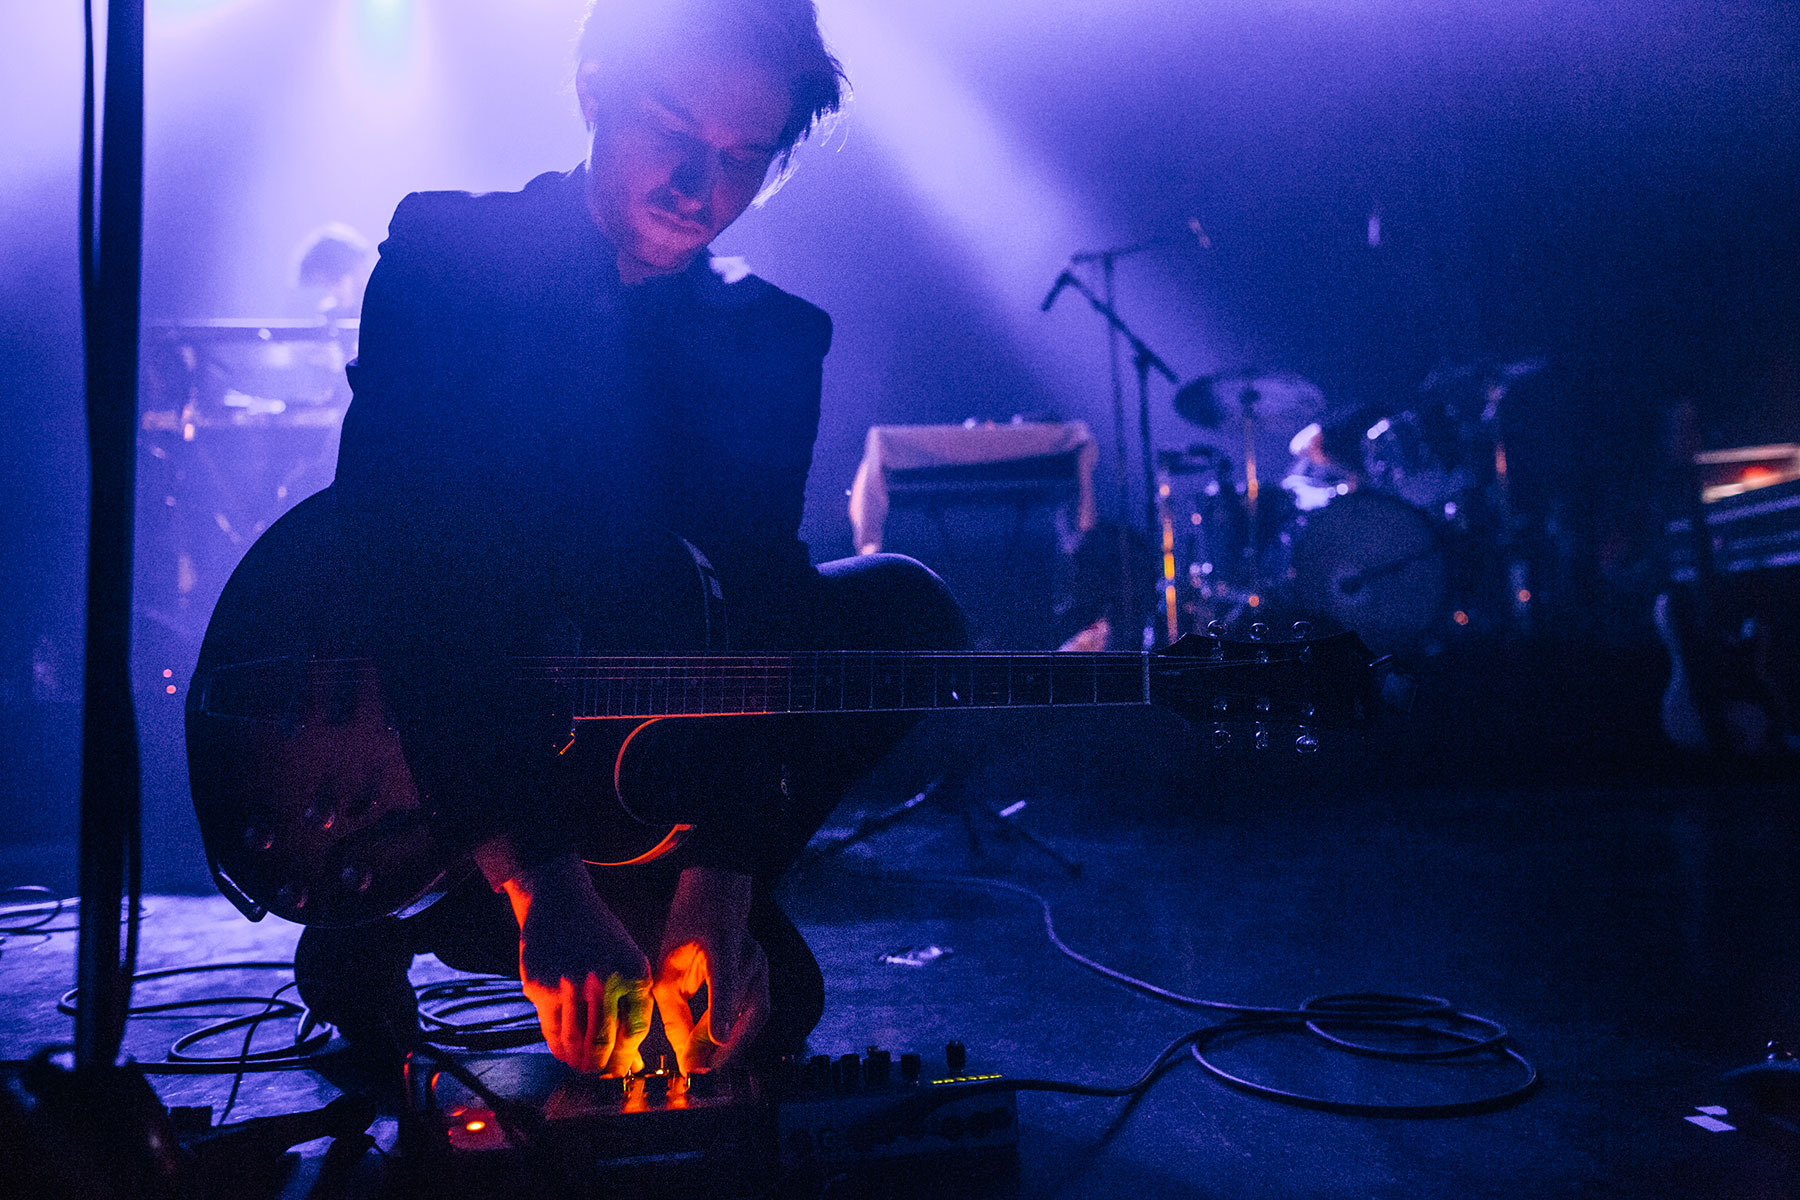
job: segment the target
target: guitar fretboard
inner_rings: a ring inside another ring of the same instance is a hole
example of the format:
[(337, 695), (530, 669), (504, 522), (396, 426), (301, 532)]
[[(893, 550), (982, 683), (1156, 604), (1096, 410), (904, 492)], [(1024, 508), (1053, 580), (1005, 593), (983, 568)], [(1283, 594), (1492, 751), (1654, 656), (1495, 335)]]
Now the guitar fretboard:
[(859, 652), (819, 652), (772, 656), (633, 658), (580, 657), (532, 659), (520, 666), (526, 675), (558, 683), (572, 700), (575, 719), (667, 716), (1123, 705), (1149, 704), (1149, 659), (1147, 655), (1114, 653), (954, 654)]

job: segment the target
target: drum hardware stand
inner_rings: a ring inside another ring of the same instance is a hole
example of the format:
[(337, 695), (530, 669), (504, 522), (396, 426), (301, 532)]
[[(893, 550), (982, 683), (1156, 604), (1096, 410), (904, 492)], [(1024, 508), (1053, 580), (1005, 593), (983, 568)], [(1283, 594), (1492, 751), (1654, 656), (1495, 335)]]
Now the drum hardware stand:
[[(1110, 345), (1114, 348), (1114, 417), (1121, 499), (1120, 561), (1122, 613), (1136, 612), (1138, 589), (1131, 576), (1126, 513), (1129, 509), (1123, 407), (1116, 353), (1118, 339), (1123, 338), (1133, 350), (1138, 396), (1140, 451), (1146, 486), (1143, 530), (1154, 537), (1158, 529), (1158, 487), (1152, 441), (1149, 401), (1149, 375), (1153, 369), (1175, 386), (1181, 382), (1170, 366), (1145, 343), (1118, 314), (1111, 300), (1114, 263), (1120, 258), (1149, 249), (1162, 243), (1150, 242), (1113, 250), (1073, 255), (1040, 307), (1047, 312), (1065, 287), (1073, 287), (1108, 324)], [(1092, 261), (1101, 262), (1107, 296), (1100, 296), (1072, 270), (1075, 264)], [(1154, 640), (1154, 623), (1145, 629), (1145, 648)]]
[[(1162, 566), (1160, 588), (1167, 641), (1170, 645), (1181, 636), (1181, 627), (1176, 555), (1176, 526), (1172, 508), (1173, 476), (1186, 462), (1201, 456), (1216, 462), (1218, 455), (1209, 447), (1199, 445), (1180, 450), (1164, 450), (1157, 453), (1156, 506), (1161, 535)], [(1194, 569), (1194, 560), (1190, 557), (1189, 571)]]
[(994, 812), (964, 793), (968, 770), (959, 766), (934, 777), (923, 789), (904, 801), (861, 819), (848, 833), (807, 847), (805, 856), (815, 862), (833, 857), (908, 819), (925, 805), (961, 817), (971, 851), (981, 854), (981, 818), (1002, 841), (1021, 842), (1050, 859), (1072, 879), (1080, 878), (1083, 868), (1024, 827), (1016, 818), (1026, 805), (1020, 800)]

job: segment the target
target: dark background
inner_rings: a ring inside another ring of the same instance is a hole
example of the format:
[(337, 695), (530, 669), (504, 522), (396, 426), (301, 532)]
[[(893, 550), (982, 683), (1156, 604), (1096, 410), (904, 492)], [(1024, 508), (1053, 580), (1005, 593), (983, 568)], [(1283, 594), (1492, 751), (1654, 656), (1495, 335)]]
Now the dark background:
[[(1103, 328), (1072, 296), (1046, 317), (1035, 307), (1069, 252), (1164, 236), (1177, 244), (1120, 265), (1120, 308), (1184, 377), (1262, 363), (1313, 378), (1334, 404), (1393, 402), (1437, 366), (1543, 354), (1553, 370), (1519, 412), (1521, 472), (1571, 529), (1571, 593), (1558, 598), (1563, 644), (1655, 656), (1646, 613), (1656, 584), (1651, 532), (1664, 507), (1663, 417), (1675, 399), (1694, 399), (1711, 445), (1800, 437), (1800, 17), (1790, 4), (1437, 0), (1004, 0), (826, 1), (824, 21), (859, 90), (846, 118), (767, 208), (752, 212), (718, 247), (831, 311), (837, 323), (805, 530), (819, 559), (850, 551), (844, 498), (868, 425), (1038, 414), (1086, 420), (1102, 439), (1102, 506), (1116, 497)], [(507, 188), (579, 158), (583, 137), (566, 79), (579, 0), (150, 0), (145, 314), (151, 319), (267, 315), (287, 308), (290, 247), (324, 220), (346, 220), (377, 240), (397, 199), (416, 187)], [(80, 9), (12, 0), (0, 7), (0, 798), (7, 879), (64, 869), (74, 826), (85, 504), (75, 246)], [(178, 638), (139, 636), (152, 886), (198, 885), (174, 717), (159, 671), (192, 651)], [(1158, 445), (1190, 442), (1160, 383), (1154, 396)], [(1619, 679), (1621, 709), (1649, 712), (1654, 670)], [(1620, 761), (1653, 730), (1601, 720)], [(1213, 247), (1178, 243), (1196, 217)], [(139, 570), (168, 569), (148, 543)]]

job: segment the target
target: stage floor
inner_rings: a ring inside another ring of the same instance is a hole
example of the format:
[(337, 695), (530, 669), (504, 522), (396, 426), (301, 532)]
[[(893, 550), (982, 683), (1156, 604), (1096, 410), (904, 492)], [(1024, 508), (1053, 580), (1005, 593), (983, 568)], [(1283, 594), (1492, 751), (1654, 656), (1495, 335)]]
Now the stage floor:
[[(1276, 1007), (1329, 991), (1429, 992), (1505, 1025), (1543, 1078), (1535, 1094), (1504, 1111), (1453, 1119), (1407, 1120), (1335, 1115), (1281, 1105), (1230, 1090), (1183, 1061), (1138, 1103), (1034, 1094), (1021, 1095), (1022, 1195), (1258, 1197), (1779, 1196), (1800, 1194), (1797, 1148), (1746, 1126), (1716, 1133), (1686, 1119), (1719, 1104), (1733, 1127), (1748, 1116), (1717, 1079), (1778, 1035), (1800, 1042), (1800, 825), (1785, 789), (1747, 784), (1606, 790), (1556, 786), (1406, 790), (1346, 788), (1332, 770), (1287, 779), (1277, 795), (1168, 777), (1109, 782), (1103, 769), (1020, 785), (998, 769), (978, 773), (963, 798), (990, 811), (1027, 801), (1013, 818), (1084, 869), (1073, 879), (1036, 848), (990, 829), (927, 803), (895, 827), (790, 879), (787, 903), (824, 966), (829, 1002), (812, 1047), (834, 1055), (871, 1046), (932, 1051), (958, 1038), (977, 1064), (1016, 1076), (1112, 1084), (1134, 1079), (1166, 1042), (1213, 1019), (1138, 995), (1089, 973), (1053, 950), (1036, 906), (1023, 895), (915, 878), (913, 872), (976, 874), (1032, 887), (1053, 903), (1058, 931), (1076, 950), (1185, 994)], [(1230, 1066), (1292, 1088), (1354, 1100), (1401, 1099), (1402, 1084), (1444, 1098), (1508, 1084), (1506, 1071), (1438, 1067), (1425, 1078), (1281, 1039), (1249, 1041), (1220, 1056)], [(279, 923), (247, 924), (220, 898), (157, 895), (147, 899), (140, 968), (288, 958), (297, 930)], [(0, 959), (0, 1057), (17, 1058), (70, 1032), (53, 1005), (72, 980), (75, 938), (65, 917), (51, 934), (7, 936)], [(248, 1076), (232, 1119), (314, 1107), (336, 1091), (308, 1071)], [(227, 991), (266, 995), (285, 975), (203, 975), (141, 988), (142, 1002)], [(191, 1017), (137, 1019), (127, 1041), (142, 1062), (158, 1062)], [(222, 1104), (230, 1077), (156, 1076), (169, 1104)], [(894, 965), (883, 957), (934, 946), (949, 951), (924, 965)], [(442, 969), (421, 959), (416, 979)]]

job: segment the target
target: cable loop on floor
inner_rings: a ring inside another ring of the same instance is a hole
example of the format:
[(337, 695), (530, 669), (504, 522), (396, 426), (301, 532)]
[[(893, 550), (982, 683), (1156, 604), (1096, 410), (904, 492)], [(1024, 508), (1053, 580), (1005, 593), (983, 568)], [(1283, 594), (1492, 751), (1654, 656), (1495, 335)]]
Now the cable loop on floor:
[[(1229, 1014), (1220, 1022), (1183, 1036), (1164, 1049), (1141, 1079), (1121, 1088), (1031, 1080), (1000, 1081), (996, 1088), (1056, 1091), (1095, 1096), (1139, 1095), (1160, 1078), (1183, 1046), (1203, 1071), (1236, 1090), (1286, 1104), (1345, 1115), (1414, 1118), (1441, 1118), (1495, 1111), (1522, 1100), (1539, 1085), (1537, 1069), (1513, 1047), (1507, 1028), (1495, 1020), (1457, 1009), (1447, 998), (1429, 995), (1362, 991), (1314, 995), (1292, 1008), (1238, 1004), (1185, 995), (1118, 970), (1076, 951), (1057, 934), (1051, 903), (1041, 894), (1021, 884), (984, 877), (920, 872), (894, 872), (864, 875), (877, 880), (903, 879), (1002, 891), (1024, 896), (1039, 906), (1048, 940), (1059, 953), (1098, 975), (1171, 1005)], [(1463, 1100), (1414, 1104), (1359, 1102), (1292, 1092), (1237, 1076), (1208, 1059), (1206, 1048), (1233, 1036), (1254, 1037), (1302, 1032), (1342, 1052), (1388, 1061), (1418, 1063), (1468, 1061), (1485, 1053), (1522, 1071), (1522, 1080), (1513, 1087)], [(1349, 1030), (1441, 1039), (1453, 1044), (1429, 1049), (1402, 1048), (1339, 1036)]]

